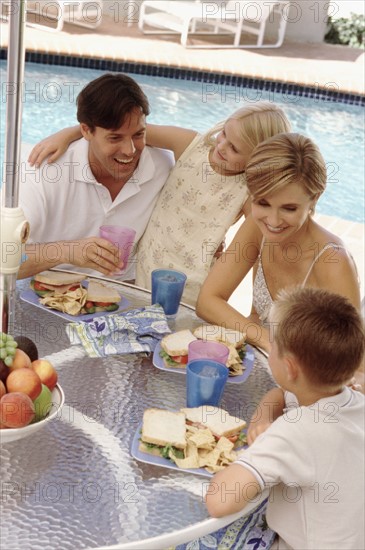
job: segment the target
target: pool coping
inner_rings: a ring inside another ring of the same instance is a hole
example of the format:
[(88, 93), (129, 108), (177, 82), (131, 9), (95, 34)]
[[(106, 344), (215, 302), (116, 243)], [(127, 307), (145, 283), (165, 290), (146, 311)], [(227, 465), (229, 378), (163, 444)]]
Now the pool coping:
[[(318, 100), (335, 102), (365, 107), (365, 95), (328, 88), (324, 88), (319, 85), (313, 86), (308, 86), (266, 78), (262, 78), (219, 72), (212, 72), (205, 70), (183, 68), (169, 65), (129, 61), (121, 61), (97, 57), (89, 57), (47, 52), (26, 50), (25, 55), (25, 61), (42, 64), (68, 66), (116, 72), (124, 72), (136, 74), (179, 79), (243, 87), (252, 89), (270, 91), (288, 95), (293, 95)], [(0, 52), (0, 60), (7, 60), (7, 48), (1, 47)]]

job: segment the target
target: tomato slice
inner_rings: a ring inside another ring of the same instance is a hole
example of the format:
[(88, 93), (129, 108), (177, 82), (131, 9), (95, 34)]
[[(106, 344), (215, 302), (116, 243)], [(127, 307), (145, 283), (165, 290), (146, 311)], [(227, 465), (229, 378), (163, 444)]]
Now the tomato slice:
[(113, 303), (107, 302), (94, 302), (94, 305), (97, 307), (107, 307)]
[(188, 355), (181, 355), (177, 356), (171, 356), (171, 359), (176, 362), (182, 364), (187, 364), (188, 362)]
[(75, 285), (69, 288), (69, 291), (73, 291), (78, 289), (79, 287), (80, 289), (80, 285), (79, 284), (75, 284)]
[(47, 288), (42, 285), (43, 284), (37, 281), (34, 281), (33, 284), (35, 290), (48, 290)]

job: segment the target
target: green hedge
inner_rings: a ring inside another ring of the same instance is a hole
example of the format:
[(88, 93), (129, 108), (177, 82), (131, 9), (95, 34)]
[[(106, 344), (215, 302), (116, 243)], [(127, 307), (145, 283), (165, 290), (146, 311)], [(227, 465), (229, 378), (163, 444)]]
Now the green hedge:
[(325, 42), (336, 44), (341, 44), (359, 48), (364, 48), (365, 20), (364, 15), (360, 14), (351, 13), (350, 18), (339, 18), (334, 20), (329, 17), (328, 22), (328, 30), (325, 36)]

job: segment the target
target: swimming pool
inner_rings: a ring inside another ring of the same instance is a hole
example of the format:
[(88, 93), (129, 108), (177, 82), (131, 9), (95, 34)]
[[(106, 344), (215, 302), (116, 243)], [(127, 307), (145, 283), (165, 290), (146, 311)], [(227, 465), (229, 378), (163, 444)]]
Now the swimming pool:
[[(293, 130), (309, 135), (320, 147), (328, 167), (328, 185), (325, 193), (318, 203), (317, 212), (364, 223), (364, 109), (358, 106), (307, 98), (296, 95), (288, 95), (275, 91), (265, 91), (223, 84), (205, 83), (144, 75), (130, 74), (144, 90), (150, 100), (151, 110), (149, 121), (159, 124), (181, 125), (203, 132), (242, 106), (244, 102), (252, 102), (262, 99), (272, 101), (283, 107), (292, 123)], [(35, 143), (47, 135), (67, 125), (75, 124), (75, 100), (78, 93), (86, 83), (102, 74), (101, 70), (52, 65), (42, 65), (34, 63), (26, 63), (25, 73), (22, 136), (22, 142)], [(6, 61), (0, 61), (0, 71), (2, 86), (1, 113), (1, 135), (4, 136), (4, 124), (6, 100)], [(3, 163), (3, 140), (3, 136), (1, 140), (1, 158)]]

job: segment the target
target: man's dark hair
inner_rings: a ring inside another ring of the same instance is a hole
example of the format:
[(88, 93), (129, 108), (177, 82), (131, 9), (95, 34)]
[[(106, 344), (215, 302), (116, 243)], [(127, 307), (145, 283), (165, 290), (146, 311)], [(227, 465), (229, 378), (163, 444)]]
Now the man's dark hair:
[(93, 132), (96, 126), (112, 130), (120, 128), (123, 124), (126, 117), (135, 109), (140, 109), (144, 115), (148, 115), (150, 111), (148, 99), (138, 84), (129, 76), (122, 74), (104, 74), (104, 75), (92, 81), (84, 87), (77, 97), (77, 118), (79, 122), (87, 124)]

